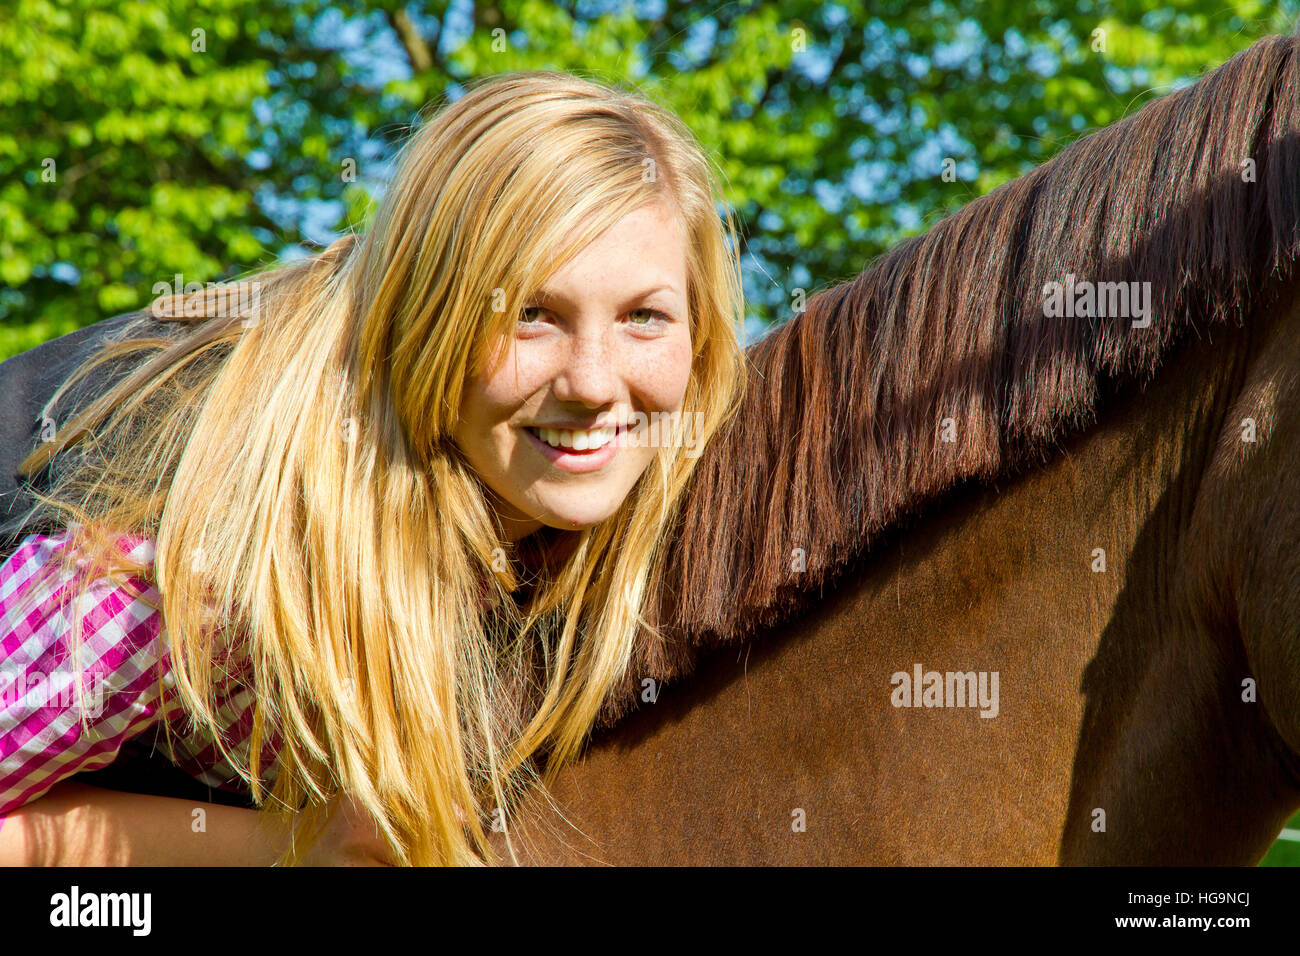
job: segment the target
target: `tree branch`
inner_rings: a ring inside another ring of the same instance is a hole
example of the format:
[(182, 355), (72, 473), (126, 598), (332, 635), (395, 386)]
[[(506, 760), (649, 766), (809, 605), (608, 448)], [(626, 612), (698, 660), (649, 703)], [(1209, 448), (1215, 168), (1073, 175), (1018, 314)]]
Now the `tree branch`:
[(435, 61), (435, 55), (405, 10), (387, 11), (387, 20), (397, 35), (407, 55), (414, 74), (426, 72), (433, 68)]

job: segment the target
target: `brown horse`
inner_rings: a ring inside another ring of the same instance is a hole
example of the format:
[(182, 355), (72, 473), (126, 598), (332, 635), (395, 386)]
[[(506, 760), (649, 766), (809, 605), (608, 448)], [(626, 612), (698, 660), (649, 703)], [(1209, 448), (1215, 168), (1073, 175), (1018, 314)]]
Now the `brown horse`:
[(1291, 36), (1265, 39), (1197, 82), (1074, 144), (1046, 165), (968, 205), (851, 280), (814, 298), (806, 311), (750, 348), (754, 385), (732, 427), (706, 452), (680, 515), (677, 545), (657, 575), (659, 635), (644, 633), (625, 683), (583, 759), (558, 774), (551, 807), (536, 802), (509, 829), (519, 861), (681, 864), (862, 863), (1254, 863), (1300, 801), (1300, 316), (1292, 273), (1300, 242), (1300, 47)]

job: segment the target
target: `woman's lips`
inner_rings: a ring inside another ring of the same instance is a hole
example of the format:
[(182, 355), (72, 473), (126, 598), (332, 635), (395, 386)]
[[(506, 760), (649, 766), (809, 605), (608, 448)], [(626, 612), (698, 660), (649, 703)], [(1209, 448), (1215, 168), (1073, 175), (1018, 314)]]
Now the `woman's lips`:
[(587, 473), (599, 470), (613, 458), (621, 445), (626, 429), (621, 427), (612, 439), (598, 449), (578, 451), (570, 448), (557, 448), (539, 438), (530, 428), (525, 427), (521, 429), (526, 435), (528, 440), (547, 460), (560, 469), (573, 473)]

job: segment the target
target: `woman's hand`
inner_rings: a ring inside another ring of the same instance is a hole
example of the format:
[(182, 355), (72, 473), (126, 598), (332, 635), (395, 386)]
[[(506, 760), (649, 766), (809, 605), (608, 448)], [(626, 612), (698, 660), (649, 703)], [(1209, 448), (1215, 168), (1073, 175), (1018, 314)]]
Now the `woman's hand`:
[(299, 865), (308, 866), (396, 866), (389, 846), (380, 834), (378, 826), (371, 817), (351, 796), (341, 795), (332, 802), (328, 821), (320, 837), (302, 858)]

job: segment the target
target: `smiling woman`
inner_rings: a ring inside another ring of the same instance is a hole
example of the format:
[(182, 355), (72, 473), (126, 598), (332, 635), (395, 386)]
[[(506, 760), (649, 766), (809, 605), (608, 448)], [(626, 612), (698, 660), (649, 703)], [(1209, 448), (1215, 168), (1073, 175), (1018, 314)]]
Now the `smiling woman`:
[[(106, 766), (129, 736), (185, 720), (186, 754), (206, 753), (295, 835), (283, 861), (339, 859), (312, 848), (354, 846), (357, 826), (378, 832), (379, 860), (405, 864), (495, 862), (486, 832), (507, 823), (519, 795), (574, 757), (630, 660), (651, 569), (700, 449), (736, 409), (743, 387), (740, 280), (732, 221), (718, 215), (716, 177), (688, 130), (668, 111), (639, 96), (565, 74), (529, 73), (493, 77), (432, 117), (401, 149), (396, 173), (368, 231), (342, 239), (318, 256), (251, 279), (253, 312), (216, 307), (232, 299), (216, 289), (158, 302), (66, 383), (106, 366), (124, 373), (24, 462), (25, 474), (49, 476), (29, 524), (68, 527), (58, 549), (35, 537), (10, 574), (48, 614), (65, 614), (53, 597), (116, 573), (135, 590), (97, 598), (131, 609), (154, 594), (156, 631), (96, 617), (55, 627), (11, 608), (4, 621), (30, 661), (87, 660), (111, 690), (103, 713), (119, 715), (112, 734), (89, 715), (15, 701), (0, 717), (28, 747), (0, 753), (1, 812), (50, 806), (42, 824), (86, 825), (48, 790), (78, 771)], [(220, 839), (248, 839), (227, 821), (205, 844), (163, 829), (164, 812), (124, 812), (118, 795), (112, 804), (127, 841), (162, 841), (173, 863), (183, 842), (203, 862)], [(104, 669), (107, 659), (129, 659), (138, 679), (127, 685)], [(109, 655), (110, 633), (137, 643)], [(52, 556), (28, 581), (32, 554)], [(123, 707), (139, 717), (122, 731)]]

